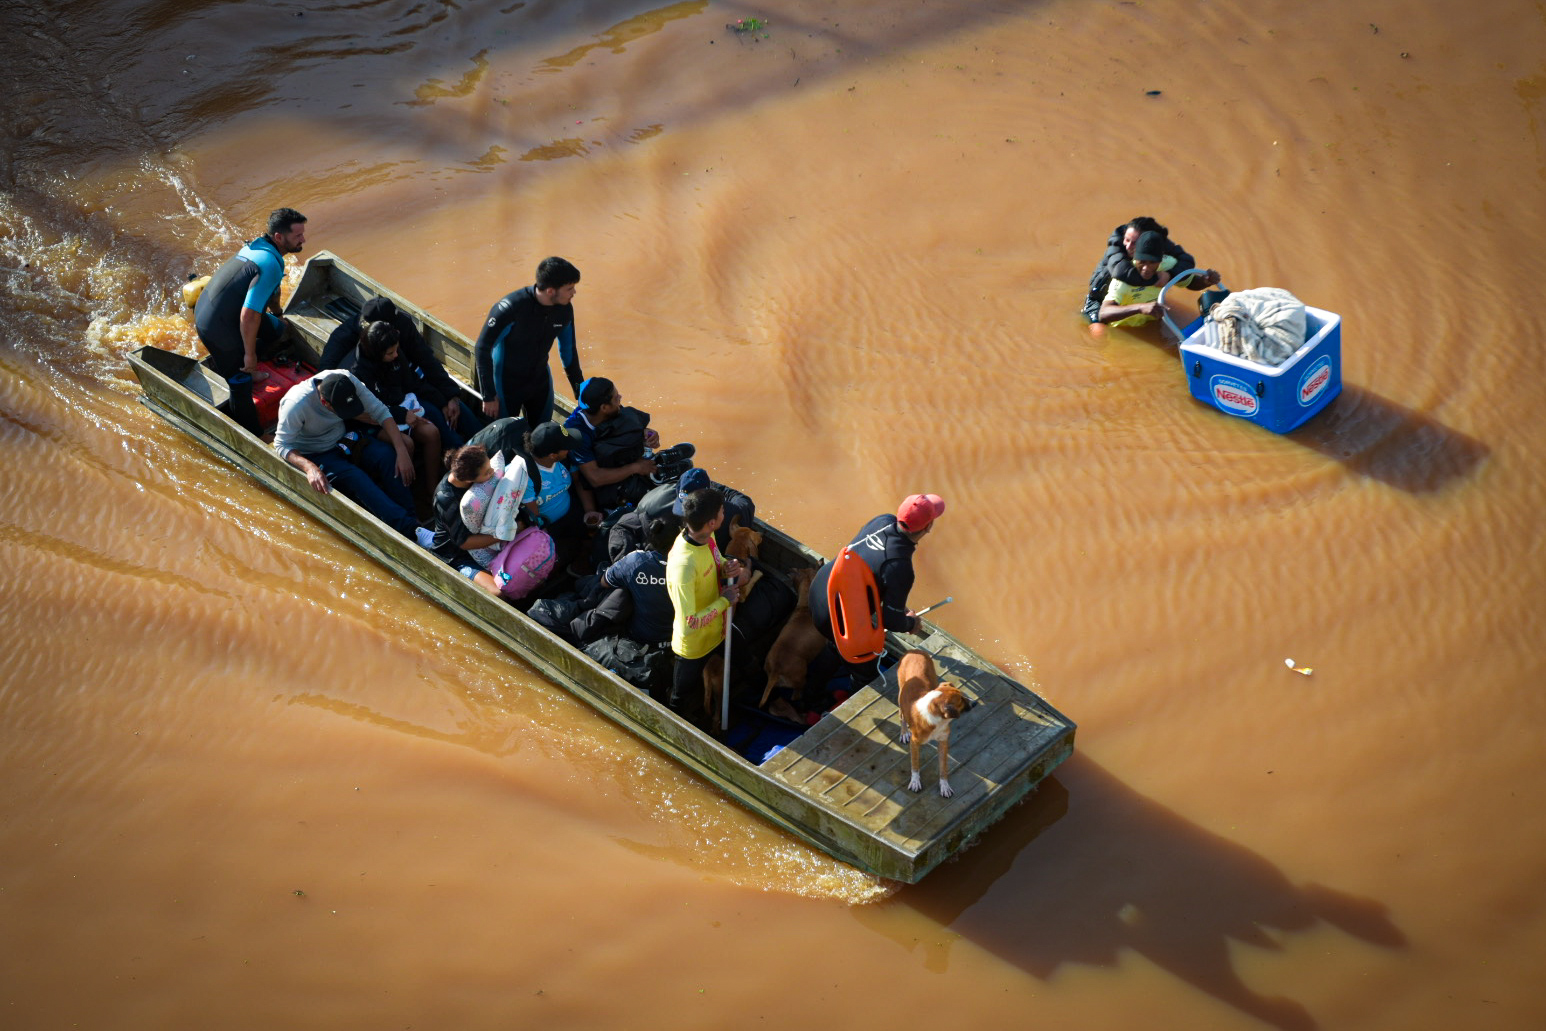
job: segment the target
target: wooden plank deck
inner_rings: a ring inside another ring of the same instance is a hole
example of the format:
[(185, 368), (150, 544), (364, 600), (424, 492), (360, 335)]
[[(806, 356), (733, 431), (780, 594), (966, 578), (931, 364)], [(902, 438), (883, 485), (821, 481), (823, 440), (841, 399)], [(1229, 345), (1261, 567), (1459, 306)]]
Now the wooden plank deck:
[(763, 763), (762, 768), (784, 783), (904, 851), (917, 852), (949, 833), (953, 824), (991, 802), (994, 794), (1009, 791), (1068, 733), (1069, 725), (1056, 711), (1036, 705), (1037, 698), (1012, 681), (951, 655), (956, 646), (938, 634), (924, 641), (921, 648), (935, 656), (941, 680), (953, 682), (974, 702), (974, 708), (956, 721), (951, 733), (948, 769), (954, 796), (948, 799), (939, 796), (937, 746), (931, 742), (922, 749), (923, 792), (907, 791), (910, 774), (909, 747), (900, 743), (901, 726), (895, 665), (880, 679), (856, 692), (806, 733)]

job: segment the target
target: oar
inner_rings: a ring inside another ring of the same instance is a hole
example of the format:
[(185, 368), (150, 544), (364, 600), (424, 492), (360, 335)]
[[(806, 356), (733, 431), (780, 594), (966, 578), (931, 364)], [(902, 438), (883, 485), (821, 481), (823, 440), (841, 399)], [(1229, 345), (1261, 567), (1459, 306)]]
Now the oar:
[(722, 732), (728, 732), (731, 685), (731, 661), (732, 625), (736, 603), (731, 602), (726, 614), (725, 622), (724, 661), (722, 684), (721, 727)]
[(932, 604), (917, 612), (916, 616), (921, 617), (929, 612), (944, 606), (953, 601), (953, 596)]
[[(914, 614), (921, 619), (927, 613), (950, 603), (954, 600), (951, 596), (932, 604)], [(903, 631), (889, 631), (893, 633), (898, 633)]]

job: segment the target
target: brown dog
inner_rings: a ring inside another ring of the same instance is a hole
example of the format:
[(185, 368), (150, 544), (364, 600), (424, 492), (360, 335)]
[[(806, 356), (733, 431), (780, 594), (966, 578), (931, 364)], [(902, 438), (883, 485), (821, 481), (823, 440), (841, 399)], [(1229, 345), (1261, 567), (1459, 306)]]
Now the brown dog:
[(792, 573), (792, 579), (797, 595), (797, 605), (769, 651), (765, 663), (768, 681), (758, 707), (765, 707), (775, 687), (789, 687), (796, 695), (804, 690), (809, 665), (828, 643), (814, 625), (809, 609), (809, 590), (816, 572), (815, 568), (805, 568)]
[(898, 701), (902, 726), (900, 741), (910, 746), (911, 777), (907, 789), (916, 792), (922, 789), (920, 767), (921, 747), (932, 738), (938, 742), (940, 794), (947, 799), (954, 794), (947, 777), (948, 745), (952, 721), (974, 706), (955, 685), (938, 682), (932, 658), (926, 652), (911, 650), (903, 655), (897, 667)]

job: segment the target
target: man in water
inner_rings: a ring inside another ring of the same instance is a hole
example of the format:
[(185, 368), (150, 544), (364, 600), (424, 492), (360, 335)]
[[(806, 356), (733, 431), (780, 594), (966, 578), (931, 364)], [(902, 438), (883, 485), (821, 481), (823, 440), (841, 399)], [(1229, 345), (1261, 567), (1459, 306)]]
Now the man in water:
[[(1100, 305), (1099, 321), (1117, 326), (1135, 327), (1162, 317), (1164, 313), (1158, 300), (1161, 290), (1176, 273), (1176, 259), (1165, 251), (1166, 240), (1158, 232), (1150, 231), (1140, 235), (1133, 246), (1131, 274), (1113, 278), (1108, 285), (1107, 292)], [(1210, 270), (1207, 275), (1192, 279), (1217, 282), (1217, 274)]]
[(551, 420), (553, 408), (553, 383), (548, 361), (554, 339), (558, 341), (561, 361), (572, 390), (577, 394), (584, 377), (578, 359), (572, 302), (580, 277), (579, 269), (561, 257), (548, 257), (539, 264), (534, 285), (521, 288), (505, 296), (493, 306), (474, 346), (479, 389), (485, 398), (483, 413), (488, 419), (522, 415), (532, 427)]
[(270, 214), (266, 233), (246, 245), (211, 277), (195, 304), (195, 324), (198, 337), (211, 355), (213, 367), (229, 384), (231, 417), (255, 436), (261, 433), (261, 422), (251, 394), (254, 382), (267, 377), (257, 369), (259, 346), (269, 347), (281, 338), (287, 326), (280, 316), (278, 290), (284, 271), (283, 255), (301, 252), (305, 241), (306, 217), (292, 208), (279, 208)]
[[(922, 622), (907, 605), (907, 599), (914, 582), (913, 555), (918, 544), (930, 532), (945, 509), (945, 502), (940, 496), (932, 494), (914, 494), (903, 500), (895, 515), (883, 514), (873, 518), (860, 529), (849, 545), (874, 575), (879, 596), (881, 624), (886, 631), (916, 633)], [(809, 605), (814, 626), (829, 640), (835, 640), (828, 601), (828, 585), (835, 561), (828, 561), (817, 572), (809, 590)], [(876, 676), (875, 660), (849, 665), (855, 688)]]
[[(1169, 239), (1168, 229), (1149, 216), (1139, 216), (1127, 223), (1116, 227), (1109, 238), (1106, 252), (1092, 274), (1089, 291), (1082, 313), (1090, 323), (1101, 322), (1100, 307), (1113, 279), (1131, 279), (1133, 275), (1133, 254), (1138, 238), (1146, 232), (1156, 232), (1163, 239), (1162, 255), (1175, 259), (1169, 273), (1173, 276), (1197, 266), (1194, 258), (1179, 245)], [(1185, 284), (1189, 289), (1200, 290), (1219, 281), (1218, 273), (1210, 269), (1205, 277), (1194, 277)]]

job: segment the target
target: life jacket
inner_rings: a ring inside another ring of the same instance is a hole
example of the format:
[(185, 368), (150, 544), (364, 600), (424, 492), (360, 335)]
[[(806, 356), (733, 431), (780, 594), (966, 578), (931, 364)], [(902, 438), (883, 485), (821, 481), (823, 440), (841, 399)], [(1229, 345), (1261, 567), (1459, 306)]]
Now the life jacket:
[(835, 560), (827, 584), (827, 597), (833, 641), (846, 662), (860, 663), (872, 660), (883, 654), (885, 647), (885, 632), (882, 622), (879, 590), (873, 571), (850, 546), (845, 546)]

